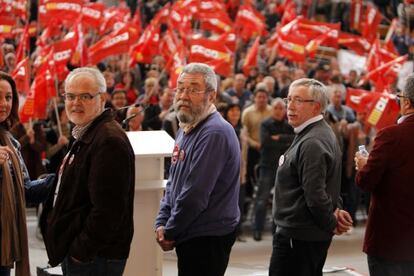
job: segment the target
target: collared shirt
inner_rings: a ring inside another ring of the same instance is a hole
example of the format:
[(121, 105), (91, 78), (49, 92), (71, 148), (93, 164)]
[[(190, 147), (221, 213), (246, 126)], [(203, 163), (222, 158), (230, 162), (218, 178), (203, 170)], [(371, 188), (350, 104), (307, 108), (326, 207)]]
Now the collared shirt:
[(321, 114), (318, 115), (309, 119), (299, 126), (295, 128), (294, 129), (295, 134), (297, 134), (299, 133), (305, 128), (309, 125), (316, 122), (321, 120), (323, 119), (323, 115)]
[(401, 124), (405, 119), (413, 115), (414, 115), (414, 113), (411, 113), (404, 115), (399, 118), (397, 122), (397, 124)]
[(181, 123), (180, 121), (179, 125), (183, 130), (185, 134), (187, 134), (193, 129), (203, 120), (209, 115), (213, 113), (217, 110), (214, 104), (211, 104), (207, 110), (203, 115), (199, 117), (199, 119), (192, 123), (187, 124), (185, 123)]

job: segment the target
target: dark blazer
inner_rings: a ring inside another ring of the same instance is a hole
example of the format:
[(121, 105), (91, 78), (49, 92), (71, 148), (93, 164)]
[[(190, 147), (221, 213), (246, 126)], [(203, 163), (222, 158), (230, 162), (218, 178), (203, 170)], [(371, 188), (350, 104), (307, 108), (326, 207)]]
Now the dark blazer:
[(378, 133), (367, 163), (357, 174), (356, 183), (361, 188), (372, 193), (363, 251), (369, 255), (397, 261), (414, 261), (414, 149), (413, 139), (414, 135), (414, 115), (411, 115), (400, 124), (386, 128)]
[[(53, 208), (54, 193), (52, 193), (45, 204), (44, 211), (41, 217), (41, 226), (50, 264), (55, 267), (68, 255), (81, 261), (86, 262), (97, 256), (110, 259), (127, 259), (133, 234), (133, 207), (135, 171), (133, 150), (126, 135), (118, 123), (114, 121), (110, 109), (106, 111), (98, 117), (80, 139), (73, 142), (66, 160), (56, 201)], [(53, 188), (55, 192), (57, 182)]]

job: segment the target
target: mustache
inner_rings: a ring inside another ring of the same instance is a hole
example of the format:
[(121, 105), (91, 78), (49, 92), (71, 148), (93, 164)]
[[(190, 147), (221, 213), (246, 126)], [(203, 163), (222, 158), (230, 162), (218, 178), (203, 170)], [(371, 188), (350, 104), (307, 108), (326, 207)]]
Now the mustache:
[(192, 107), (192, 105), (191, 101), (184, 100), (180, 100), (176, 102), (175, 105), (177, 108), (178, 108), (183, 105), (187, 106)]

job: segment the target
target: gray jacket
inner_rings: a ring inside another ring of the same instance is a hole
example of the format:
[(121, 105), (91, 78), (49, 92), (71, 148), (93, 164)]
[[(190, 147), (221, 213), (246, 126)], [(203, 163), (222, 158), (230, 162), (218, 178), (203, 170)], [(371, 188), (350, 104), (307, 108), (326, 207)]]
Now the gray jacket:
[(339, 202), (341, 179), (341, 151), (336, 139), (335, 135), (329, 126), (323, 119), (309, 125), (296, 136), (291, 146), (281, 158), (276, 178), (273, 215), (277, 228), (277, 232), (293, 239), (313, 241), (327, 240), (331, 239), (337, 222), (333, 214)]

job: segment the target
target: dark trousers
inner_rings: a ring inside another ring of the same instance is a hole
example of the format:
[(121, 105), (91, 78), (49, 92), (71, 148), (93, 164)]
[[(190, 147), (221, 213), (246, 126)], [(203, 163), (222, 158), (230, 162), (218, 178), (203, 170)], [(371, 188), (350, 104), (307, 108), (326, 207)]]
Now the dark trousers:
[(368, 258), (368, 264), (370, 276), (403, 276), (414, 275), (414, 262), (398, 262), (386, 260), (385, 259), (368, 255), (367, 260)]
[(254, 148), (250, 147), (249, 146), (247, 154), (246, 175), (246, 196), (250, 198), (252, 197), (254, 188), (254, 184), (253, 181), (257, 181), (255, 178), (255, 167), (258, 163), (260, 158), (260, 152)]
[(10, 276), (10, 268), (6, 267), (0, 266), (0, 276)]
[(235, 232), (224, 236), (213, 236), (197, 237), (184, 242), (176, 246), (176, 251), (178, 262), (177, 264), (178, 268), (178, 276), (223, 276), (227, 267), (230, 255), (231, 249), (235, 241)]
[(259, 170), (260, 170), (259, 175), (259, 184), (257, 193), (256, 197), (254, 222), (253, 229), (256, 231), (262, 232), (263, 231), (266, 220), (267, 204), (270, 196), (271, 190), (274, 187), (276, 170), (273, 168), (261, 166)]
[(327, 252), (331, 242), (331, 240), (327, 241), (302, 241), (289, 238), (275, 232), (273, 239), (273, 249), (269, 269), (269, 276), (322, 276), (322, 270), (327, 256)]
[(98, 257), (94, 258), (92, 261), (84, 263), (78, 263), (71, 259), (71, 257), (66, 257), (62, 263), (62, 267), (63, 275), (72, 276), (93, 276), (97, 275), (116, 276), (121, 276), (123, 273), (126, 264), (126, 260), (115, 260)]

